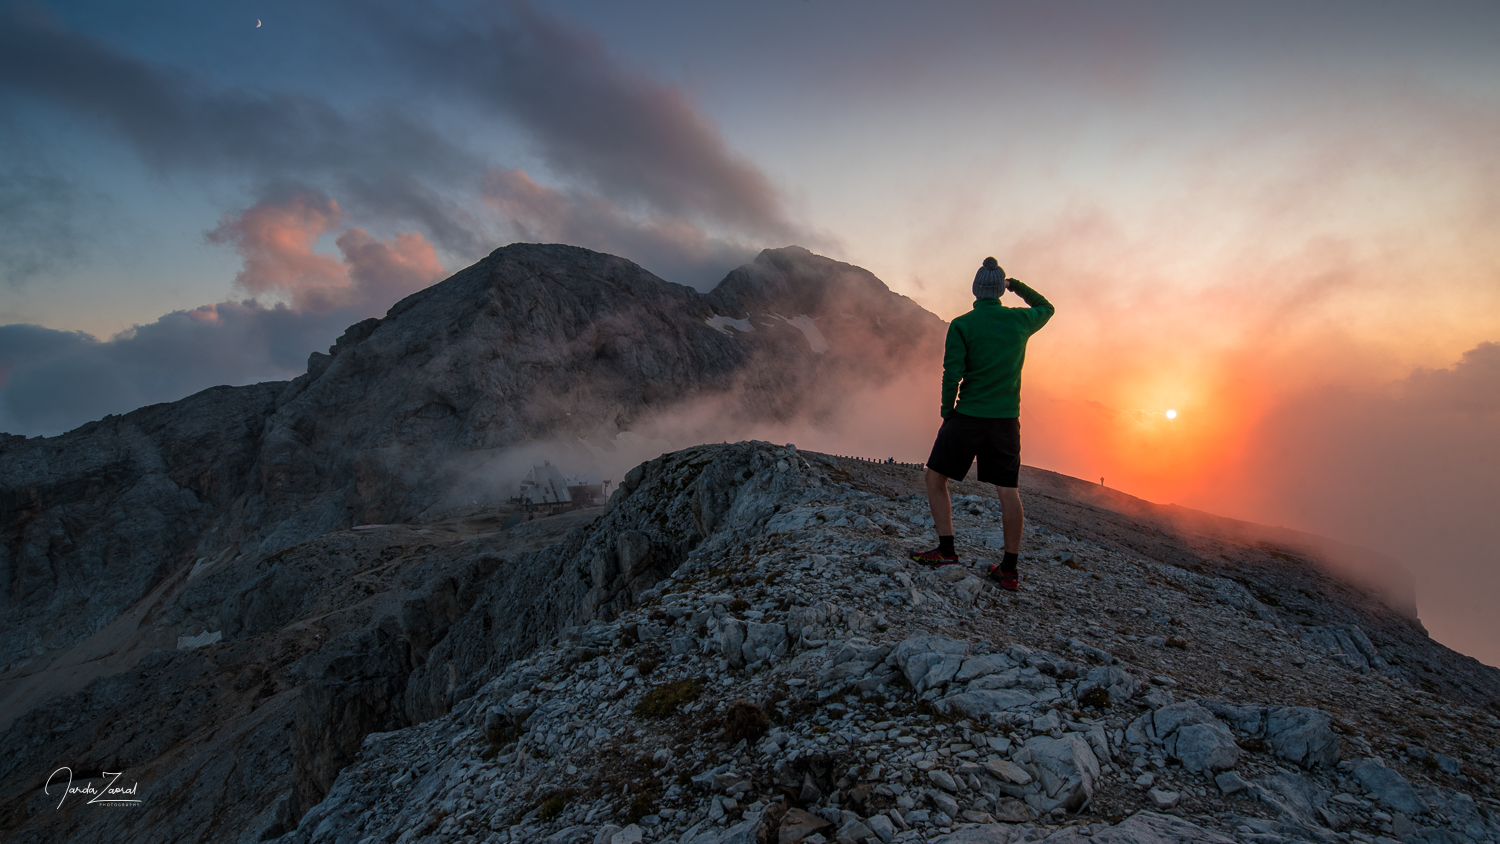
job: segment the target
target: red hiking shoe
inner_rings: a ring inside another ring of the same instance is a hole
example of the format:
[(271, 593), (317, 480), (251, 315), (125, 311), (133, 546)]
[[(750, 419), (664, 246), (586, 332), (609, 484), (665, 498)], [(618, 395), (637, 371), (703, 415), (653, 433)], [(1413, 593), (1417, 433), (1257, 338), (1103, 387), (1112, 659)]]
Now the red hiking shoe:
[(927, 565), (938, 567), (959, 564), (956, 554), (944, 554), (937, 548), (928, 551), (911, 553), (910, 557), (913, 561)]
[(1002, 572), (999, 565), (992, 565), (988, 571), (988, 578), (999, 585), (1002, 589), (1014, 592), (1019, 591), (1019, 578), (1017, 573), (1010, 573)]

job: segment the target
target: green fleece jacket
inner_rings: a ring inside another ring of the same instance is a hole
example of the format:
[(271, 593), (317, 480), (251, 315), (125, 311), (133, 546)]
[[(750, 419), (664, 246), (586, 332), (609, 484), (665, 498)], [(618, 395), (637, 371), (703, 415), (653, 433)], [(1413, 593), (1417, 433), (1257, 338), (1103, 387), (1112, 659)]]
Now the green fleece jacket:
[(1011, 279), (1008, 286), (1030, 307), (1013, 309), (1002, 305), (997, 297), (975, 300), (974, 309), (950, 322), (945, 345), (941, 415), (946, 418), (954, 409), (965, 415), (986, 418), (1019, 418), (1021, 375), (1028, 338), (1045, 325), (1055, 312), (1054, 306), (1038, 293), (1019, 281)]

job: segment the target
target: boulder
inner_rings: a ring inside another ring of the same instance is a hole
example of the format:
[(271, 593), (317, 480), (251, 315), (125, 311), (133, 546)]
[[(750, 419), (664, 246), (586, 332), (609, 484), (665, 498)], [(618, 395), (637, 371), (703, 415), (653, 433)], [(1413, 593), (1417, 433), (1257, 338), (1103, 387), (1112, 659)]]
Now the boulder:
[(1252, 737), (1263, 739), (1277, 756), (1305, 768), (1335, 766), (1339, 759), (1339, 740), (1332, 730), (1332, 720), (1329, 714), (1320, 710), (1304, 707), (1242, 705), (1210, 700), (1202, 704), (1235, 729)]
[(809, 635), (817, 628), (823, 626), (827, 621), (827, 616), (819, 607), (803, 606), (792, 606), (787, 613), (786, 624), (789, 635), (794, 639)]
[(818, 816), (799, 808), (791, 808), (781, 820), (778, 839), (781, 844), (797, 844), (813, 834), (829, 830), (835, 825)]
[(947, 685), (961, 667), (963, 657), (953, 654), (927, 653), (913, 655), (907, 662), (903, 670), (915, 693), (920, 694), (927, 690)]
[(1148, 718), (1153, 741), (1160, 743), (1165, 737), (1184, 725), (1209, 722), (1217, 720), (1212, 712), (1195, 702), (1187, 701), (1165, 706), (1151, 713)]
[(1098, 760), (1086, 742), (1074, 733), (1056, 739), (1046, 736), (1034, 736), (1026, 742), (1025, 748), (1030, 754), (1043, 788), (1048, 798), (1069, 811), (1077, 811), (1092, 795), (1101, 773)]
[(897, 833), (895, 825), (889, 817), (881, 814), (877, 814), (867, 819), (865, 823), (868, 827), (883, 844), (888, 844), (893, 841)]
[(1232, 795), (1251, 788), (1251, 784), (1238, 774), (1232, 771), (1226, 771), (1217, 775), (1214, 781), (1224, 795)]
[(778, 658), (785, 655), (788, 649), (787, 628), (782, 624), (768, 624), (751, 622), (746, 625), (745, 639), (742, 648), (742, 656), (745, 663), (761, 662)]
[(961, 683), (966, 683), (977, 678), (989, 675), (1015, 667), (1015, 663), (1010, 658), (1003, 654), (989, 654), (976, 656), (965, 659), (954, 678), (954, 682)]
[(992, 713), (1030, 708), (1037, 700), (1030, 692), (1014, 689), (1005, 690), (983, 690), (962, 692), (939, 701), (937, 706), (940, 711), (947, 712), (956, 711), (973, 718), (979, 718)]
[(959, 790), (958, 786), (952, 775), (945, 771), (938, 769), (928, 773), (928, 778), (932, 783), (945, 791), (952, 793)]
[(1429, 807), (1423, 798), (1417, 794), (1408, 781), (1399, 773), (1388, 768), (1378, 759), (1366, 759), (1355, 764), (1351, 772), (1355, 778), (1372, 796), (1380, 804), (1390, 810), (1411, 816), (1426, 813)]
[(1148, 798), (1153, 806), (1160, 810), (1165, 810), (1175, 808), (1180, 801), (1182, 795), (1178, 792), (1165, 790), (1158, 788), (1153, 788), (1148, 791)]
[(1211, 711), (1194, 702), (1173, 703), (1155, 711), (1149, 719), (1151, 729), (1148, 733), (1154, 740), (1162, 744), (1169, 756), (1181, 762), (1186, 769), (1196, 772), (1213, 771), (1231, 768), (1237, 763), (1240, 751), (1229, 728), (1217, 719)]
[(835, 840), (841, 844), (862, 844), (868, 839), (875, 837), (874, 831), (861, 819), (856, 817), (850, 819), (840, 826), (835, 836)]
[(936, 809), (951, 819), (957, 817), (960, 808), (954, 798), (945, 793), (934, 791), (930, 791), (926, 793), (929, 800)]
[(717, 840), (717, 844), (756, 844), (757, 832), (761, 818), (757, 816), (743, 821), (728, 828)]
[(1265, 739), (1275, 753), (1282, 758), (1308, 768), (1316, 766), (1331, 767), (1339, 762), (1339, 740), (1332, 730), (1330, 716), (1326, 713), (1312, 708), (1279, 706), (1266, 709)]
[(743, 651), (747, 632), (745, 622), (737, 619), (724, 619), (720, 630), (719, 639), (720, 649), (731, 668), (742, 668), (745, 664)]
[(1108, 692), (1110, 704), (1118, 704), (1134, 697), (1140, 692), (1141, 682), (1124, 669), (1116, 666), (1098, 666), (1091, 669), (1077, 687), (1076, 696), (1080, 700), (1090, 691), (1096, 688), (1101, 688)]
[[(914, 688), (928, 677), (934, 667), (941, 667), (931, 676), (935, 679), (946, 673), (945, 683), (956, 675), (963, 662), (962, 658), (968, 651), (968, 643), (941, 636), (925, 634), (915, 634), (904, 640), (895, 647), (887, 659), (892, 664), (899, 668)], [(945, 669), (951, 663), (951, 671)]]
[(1019, 786), (1025, 786), (1032, 781), (1031, 775), (1018, 765), (1010, 761), (997, 758), (993, 758), (986, 761), (983, 766), (987, 772), (1004, 781)]
[(992, 814), (998, 820), (1005, 823), (1025, 823), (1035, 819), (1037, 815), (1021, 800), (1010, 797), (1002, 797), (996, 801), (996, 805)]
[(1240, 751), (1230, 730), (1217, 720), (1211, 722), (1183, 725), (1167, 736), (1163, 745), (1169, 756), (1180, 761), (1185, 769), (1194, 772), (1219, 771), (1231, 768), (1237, 763)]

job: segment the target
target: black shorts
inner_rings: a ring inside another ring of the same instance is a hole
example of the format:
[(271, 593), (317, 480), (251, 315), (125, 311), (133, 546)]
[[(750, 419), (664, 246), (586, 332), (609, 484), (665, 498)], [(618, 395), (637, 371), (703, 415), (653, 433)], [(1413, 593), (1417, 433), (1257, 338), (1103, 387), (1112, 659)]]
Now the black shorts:
[(955, 480), (963, 480), (973, 462), (978, 459), (978, 481), (1008, 488), (1018, 488), (1020, 461), (1020, 427), (1018, 418), (1003, 419), (971, 417), (953, 411), (943, 420), (926, 467)]

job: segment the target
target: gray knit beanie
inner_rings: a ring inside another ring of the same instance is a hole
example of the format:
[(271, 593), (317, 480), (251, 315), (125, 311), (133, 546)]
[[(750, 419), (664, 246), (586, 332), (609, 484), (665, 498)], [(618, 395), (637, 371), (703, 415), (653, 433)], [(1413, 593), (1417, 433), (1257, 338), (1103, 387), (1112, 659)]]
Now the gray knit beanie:
[(987, 257), (976, 274), (973, 284), (972, 291), (975, 299), (992, 298), (999, 298), (1006, 288), (1006, 276), (1004, 270), (1000, 268), (995, 258)]

